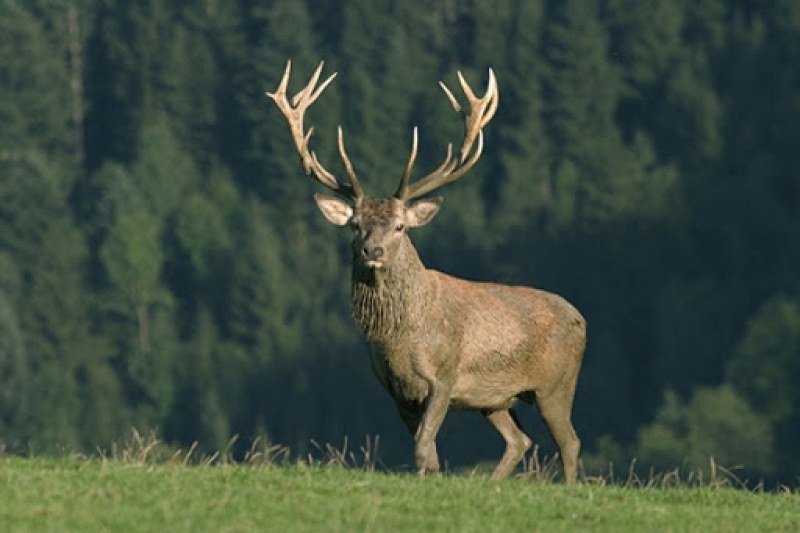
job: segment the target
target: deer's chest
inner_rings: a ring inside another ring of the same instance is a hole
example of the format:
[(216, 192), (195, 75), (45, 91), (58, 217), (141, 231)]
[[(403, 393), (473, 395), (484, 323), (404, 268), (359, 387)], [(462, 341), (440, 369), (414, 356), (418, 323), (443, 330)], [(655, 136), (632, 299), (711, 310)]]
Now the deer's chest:
[(398, 350), (375, 343), (370, 343), (370, 350), (372, 366), (378, 379), (390, 395), (397, 400), (420, 403), (424, 402), (429, 393), (430, 381), (426, 377), (425, 363), (421, 361), (418, 354)]

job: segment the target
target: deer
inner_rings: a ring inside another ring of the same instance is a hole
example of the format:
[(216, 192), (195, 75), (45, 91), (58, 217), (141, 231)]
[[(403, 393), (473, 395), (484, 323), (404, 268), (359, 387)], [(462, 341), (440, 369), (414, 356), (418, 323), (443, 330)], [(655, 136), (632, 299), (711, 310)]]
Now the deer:
[(411, 152), (395, 193), (390, 197), (371, 197), (364, 193), (345, 148), (341, 124), (338, 128), (338, 149), (347, 178), (346, 183), (325, 168), (309, 145), (315, 128), (304, 129), (304, 114), (335, 78), (336, 72), (319, 84), (324, 62), (320, 63), (305, 86), (290, 100), (286, 96), (292, 65), (289, 60), (275, 93), (267, 92), (286, 121), (304, 173), (335, 194), (313, 196), (322, 215), (335, 226), (349, 226), (352, 232), (351, 304), (353, 317), (366, 337), (373, 373), (394, 401), (405, 426), (413, 437), (415, 466), (420, 475), (440, 472), (436, 438), (449, 409), (479, 411), (505, 440), (505, 450), (491, 477), (503, 480), (513, 472), (533, 443), (522, 429), (512, 408), (517, 400), (536, 405), (558, 449), (566, 483), (576, 482), (580, 442), (572, 423), (572, 405), (586, 343), (586, 321), (579, 311), (561, 296), (534, 288), (465, 280), (425, 267), (407, 231), (428, 224), (438, 212), (444, 198), (426, 195), (462, 177), (478, 162), (483, 150), (483, 130), (498, 108), (498, 85), (491, 67), (485, 95), (477, 97), (459, 70), (458, 79), (470, 109), (465, 110), (443, 81), (439, 84), (456, 112), (464, 116), (464, 139), (457, 155), (449, 142), (443, 162), (429, 174), (413, 182), (411, 178), (418, 147), (418, 127), (413, 129)]

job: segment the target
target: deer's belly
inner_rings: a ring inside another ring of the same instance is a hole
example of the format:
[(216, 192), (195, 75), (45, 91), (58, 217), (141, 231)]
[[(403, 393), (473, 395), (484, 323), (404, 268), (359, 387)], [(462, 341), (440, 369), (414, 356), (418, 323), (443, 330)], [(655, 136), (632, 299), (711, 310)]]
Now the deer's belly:
[(468, 375), (459, 377), (452, 391), (450, 404), (452, 408), (474, 410), (498, 410), (511, 408), (518, 394), (525, 391), (514, 380), (502, 379), (494, 379), (488, 376), (480, 376)]

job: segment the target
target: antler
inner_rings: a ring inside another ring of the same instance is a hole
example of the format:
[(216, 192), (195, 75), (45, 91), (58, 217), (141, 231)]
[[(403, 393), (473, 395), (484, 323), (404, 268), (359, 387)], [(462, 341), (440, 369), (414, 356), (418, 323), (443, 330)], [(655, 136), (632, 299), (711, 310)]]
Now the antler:
[(336, 73), (327, 78), (318, 88), (317, 84), (324, 65), (324, 60), (320, 63), (306, 86), (291, 99), (291, 104), (287, 97), (286, 92), (291, 71), (291, 60), (288, 60), (282, 80), (274, 93), (267, 92), (266, 95), (273, 100), (287, 121), (295, 146), (301, 161), (304, 172), (309, 175), (328, 188), (341, 195), (354, 200), (362, 197), (363, 193), (352, 165), (345, 150), (342, 129), (340, 125), (338, 129), (338, 147), (349, 181), (349, 185), (341, 182), (321, 165), (314, 151), (309, 150), (309, 142), (314, 131), (313, 125), (308, 131), (304, 133), (303, 118), (306, 109), (316, 100), (335, 77)]
[[(482, 129), (493, 117), (497, 109), (499, 96), (496, 80), (492, 69), (490, 67), (487, 89), (483, 97), (477, 98), (459, 70), (458, 75), (459, 80), (470, 107), (469, 113), (464, 113), (465, 123), (465, 134), (458, 159), (453, 157), (452, 143), (448, 144), (447, 153), (443, 163), (431, 173), (409, 185), (410, 176), (417, 153), (417, 129), (414, 128), (411, 154), (397, 190), (394, 196), (399, 199), (405, 201), (422, 196), (463, 176), (480, 158), (483, 147), (483, 138)], [(440, 81), (440, 85), (457, 113), (462, 113), (462, 108), (446, 85)], [(472, 151), (477, 139), (477, 148)]]

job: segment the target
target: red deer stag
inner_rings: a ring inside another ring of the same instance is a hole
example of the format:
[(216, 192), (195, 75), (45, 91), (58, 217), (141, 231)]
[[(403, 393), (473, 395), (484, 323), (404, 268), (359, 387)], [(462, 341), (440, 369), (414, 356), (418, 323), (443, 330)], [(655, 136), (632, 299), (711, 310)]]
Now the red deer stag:
[[(349, 225), (352, 230), (352, 307), (354, 318), (367, 337), (373, 370), (383, 387), (394, 399), (401, 416), (415, 440), (415, 461), (419, 474), (440, 470), (435, 439), (449, 407), (480, 411), (506, 441), (506, 449), (492, 477), (499, 479), (509, 475), (533, 443), (520, 428), (510, 410), (517, 398), (537, 405), (559, 450), (567, 483), (575, 482), (580, 443), (570, 419), (576, 384), (585, 346), (585, 320), (575, 308), (559, 296), (531, 288), (467, 281), (424, 267), (406, 231), (429, 223), (439, 210), (442, 197), (417, 199), (461, 177), (479, 160), (483, 145), (482, 129), (492, 118), (498, 106), (498, 88), (491, 68), (486, 95), (477, 98), (459, 71), (459, 81), (471, 108), (465, 114), (465, 135), (459, 155), (454, 155), (451, 144), (441, 165), (428, 175), (414, 182), (410, 181), (418, 144), (415, 127), (411, 153), (394, 196), (376, 199), (365, 195), (345, 150), (341, 126), (338, 130), (338, 148), (349, 183), (340, 181), (320, 163), (315, 152), (308, 147), (314, 128), (304, 131), (303, 114), (333, 80), (335, 73), (318, 86), (323, 63), (319, 65), (306, 86), (289, 101), (286, 94), (291, 70), (290, 61), (275, 93), (267, 93), (287, 120), (304, 172), (343, 198), (315, 195), (315, 200), (326, 219), (337, 226)], [(462, 108), (445, 84), (439, 83), (457, 113)]]

